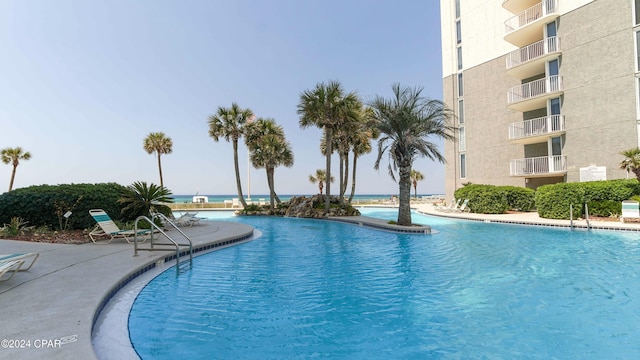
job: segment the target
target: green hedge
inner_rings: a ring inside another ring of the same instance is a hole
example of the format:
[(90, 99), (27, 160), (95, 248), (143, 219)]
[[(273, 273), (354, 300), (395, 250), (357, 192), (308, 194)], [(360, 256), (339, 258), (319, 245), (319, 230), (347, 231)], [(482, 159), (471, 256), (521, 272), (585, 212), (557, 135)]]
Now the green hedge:
[[(95, 222), (87, 212), (93, 208), (100, 208), (105, 210), (113, 220), (122, 221), (121, 211), (122, 207), (118, 201), (125, 187), (111, 182), (102, 184), (77, 184), (55, 185), (40, 185), (17, 189), (0, 195), (0, 226), (9, 223), (12, 217), (20, 217), (27, 221), (29, 226), (48, 226), (53, 229), (61, 229), (68, 225), (67, 229), (86, 229), (95, 227)], [(63, 214), (68, 211), (73, 211), (68, 220), (68, 224), (65, 224)]]
[[(559, 219), (570, 219), (570, 205), (573, 205), (573, 218), (584, 217), (584, 204), (593, 203), (589, 207), (591, 216), (601, 212), (606, 213), (610, 208), (613, 209), (611, 204), (600, 203), (604, 201), (620, 202), (631, 198), (632, 196), (640, 194), (640, 183), (635, 179), (630, 180), (620, 180), (600, 181), (577, 183), (561, 183), (541, 186), (536, 190), (535, 200), (539, 215), (544, 218)], [(612, 214), (607, 214), (602, 216), (609, 216)]]
[(517, 210), (528, 211), (532, 209), (534, 205), (534, 191), (530, 189), (511, 186), (499, 186), (476, 184), (471, 184), (456, 190), (454, 194), (455, 198), (460, 199), (469, 199), (468, 205), (471, 211), (475, 213), (496, 214), (501, 214), (508, 210)]

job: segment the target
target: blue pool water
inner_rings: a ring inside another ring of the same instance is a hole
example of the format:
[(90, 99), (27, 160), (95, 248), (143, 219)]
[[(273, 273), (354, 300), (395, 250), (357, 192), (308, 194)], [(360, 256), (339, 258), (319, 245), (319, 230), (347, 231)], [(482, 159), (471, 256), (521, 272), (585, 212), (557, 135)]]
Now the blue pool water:
[[(441, 232), (434, 235), (392, 234), (341, 223), (298, 219), (275, 219), (248, 217), (228, 219), (249, 223), (264, 233), (261, 239), (194, 258), (193, 270), (179, 275), (168, 270), (149, 283), (137, 297), (129, 317), (130, 341), (143, 359), (281, 359), (285, 358), (380, 359), (482, 358), (495, 359), (529, 358), (533, 359), (636, 358), (640, 355), (640, 233), (592, 232), (481, 223), (414, 215), (414, 222), (428, 224)], [(397, 210), (364, 210), (366, 215), (395, 220)]]

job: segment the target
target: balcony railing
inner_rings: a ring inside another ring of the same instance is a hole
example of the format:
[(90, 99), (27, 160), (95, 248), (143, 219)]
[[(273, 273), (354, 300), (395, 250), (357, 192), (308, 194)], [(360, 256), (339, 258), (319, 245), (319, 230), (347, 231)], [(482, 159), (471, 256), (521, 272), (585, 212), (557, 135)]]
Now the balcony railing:
[(562, 76), (556, 75), (536, 80), (511, 88), (508, 92), (508, 96), (507, 103), (511, 104), (523, 101), (543, 95), (561, 91), (563, 91)]
[(566, 172), (566, 156), (560, 155), (554, 156), (546, 156), (511, 160), (510, 167), (510, 176), (541, 176), (559, 174)]
[(549, 116), (541, 117), (520, 122), (510, 124), (509, 129), (509, 139), (512, 140), (530, 137), (536, 137), (559, 132), (565, 131), (564, 116), (562, 115), (551, 115)]
[(505, 23), (505, 34), (508, 34), (532, 23), (548, 15), (558, 13), (558, 0), (543, 0), (543, 1), (529, 8), (517, 15), (508, 19)]
[(536, 59), (548, 54), (551, 54), (560, 51), (560, 39), (557, 37), (550, 37), (516, 50), (508, 54), (506, 58), (506, 68), (508, 69)]

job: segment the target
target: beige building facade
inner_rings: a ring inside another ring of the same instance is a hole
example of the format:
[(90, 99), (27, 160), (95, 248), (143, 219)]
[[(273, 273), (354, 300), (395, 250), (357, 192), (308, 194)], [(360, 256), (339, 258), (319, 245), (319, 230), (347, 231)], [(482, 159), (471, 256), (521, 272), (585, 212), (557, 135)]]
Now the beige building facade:
[(639, 146), (640, 16), (640, 0), (441, 0), (443, 72), (443, 100), (456, 114), (457, 137), (455, 141), (445, 143), (447, 196), (452, 197), (455, 190), (467, 183), (518, 186), (533, 188), (550, 183), (626, 178), (629, 174), (618, 167), (623, 158), (619, 152)]

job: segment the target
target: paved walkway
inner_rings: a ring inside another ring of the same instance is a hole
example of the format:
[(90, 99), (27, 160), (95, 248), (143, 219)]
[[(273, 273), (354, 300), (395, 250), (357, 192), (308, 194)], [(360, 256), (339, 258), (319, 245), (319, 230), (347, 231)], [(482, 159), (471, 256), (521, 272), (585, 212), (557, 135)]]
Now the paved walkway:
[[(0, 240), (0, 253), (37, 252), (41, 255), (31, 270), (18, 273), (10, 281), (0, 282), (0, 358), (25, 359), (41, 358), (52, 359), (96, 359), (91, 339), (92, 328), (97, 311), (122, 285), (123, 280), (136, 276), (142, 268), (159, 265), (167, 267), (172, 265), (162, 261), (172, 255), (172, 251), (144, 252), (133, 258), (133, 245), (119, 240), (107, 245), (84, 244), (80, 245), (68, 245)], [(194, 247), (205, 252), (205, 248), (220, 244), (217, 248), (234, 244), (244, 243), (253, 232), (253, 228), (244, 224), (214, 221), (209, 221), (185, 230), (194, 242)], [(482, 221), (553, 226), (570, 226), (570, 221), (542, 219), (535, 213), (490, 215), (446, 212), (438, 211), (430, 204), (415, 204), (416, 211), (428, 214)], [(640, 223), (623, 224), (618, 221), (591, 222), (592, 228), (640, 231)], [(354, 222), (367, 222), (370, 226), (380, 227), (386, 222), (359, 216)], [(586, 220), (574, 221), (574, 226), (587, 228)]]
[[(459, 212), (447, 212), (435, 209), (432, 204), (417, 204), (413, 207), (419, 212), (431, 215), (458, 218), (480, 221), (532, 225), (562, 227), (571, 227), (573, 223), (569, 220), (543, 219), (535, 212), (506, 214), (478, 214)], [(616, 219), (609, 221), (593, 220), (588, 222), (583, 219), (573, 221), (574, 228), (616, 230), (640, 231), (640, 222), (627, 222), (623, 223)]]

